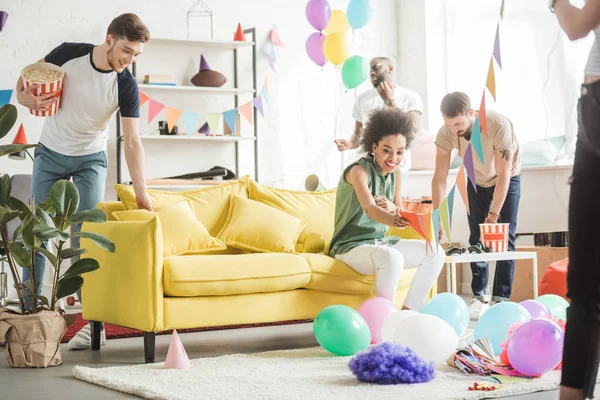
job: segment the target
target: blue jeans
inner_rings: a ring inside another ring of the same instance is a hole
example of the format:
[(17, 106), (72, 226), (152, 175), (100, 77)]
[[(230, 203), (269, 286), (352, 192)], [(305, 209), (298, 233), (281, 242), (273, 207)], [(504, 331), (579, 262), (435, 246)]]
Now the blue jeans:
[[(95, 208), (97, 204), (104, 200), (105, 184), (107, 173), (107, 156), (105, 151), (83, 156), (64, 156), (41, 145), (35, 149), (31, 193), (36, 204), (47, 201), (52, 185), (60, 179), (72, 179), (78, 190), (80, 199), (78, 212)], [(45, 270), (46, 259), (44, 255), (38, 252), (35, 259), (35, 266), (36, 294), (40, 294)], [(24, 283), (31, 279), (30, 269), (24, 269), (22, 279)], [(73, 238), (71, 242), (72, 247), (79, 247), (79, 238)], [(75, 224), (72, 229), (78, 230), (81, 228), (81, 224)], [(42, 246), (47, 249), (47, 242)], [(73, 262), (78, 259), (74, 257)]]
[[(470, 183), (468, 183), (467, 188), (470, 211), (468, 218), (470, 231), (469, 243), (473, 245), (480, 242), (480, 229), (479, 224), (484, 222), (491, 208), (495, 186), (488, 188), (477, 186), (477, 194)], [(515, 251), (517, 214), (520, 198), (520, 175), (511, 178), (507, 196), (500, 213), (499, 223), (509, 223), (508, 251)], [(515, 261), (497, 261), (493, 286), (492, 301), (507, 301), (511, 295), (514, 272)], [(478, 300), (488, 302), (490, 298), (488, 287), (489, 273), (487, 262), (471, 262), (472, 278), (471, 285), (474, 297)]]

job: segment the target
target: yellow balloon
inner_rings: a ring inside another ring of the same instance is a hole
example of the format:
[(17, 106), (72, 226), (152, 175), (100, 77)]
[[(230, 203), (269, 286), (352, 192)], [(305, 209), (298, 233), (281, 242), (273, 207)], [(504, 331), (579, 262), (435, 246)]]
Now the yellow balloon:
[(330, 19), (325, 29), (325, 33), (329, 36), (335, 33), (341, 33), (344, 37), (348, 34), (350, 30), (350, 26), (347, 17), (346, 13), (340, 10), (333, 10), (331, 13)]
[(348, 56), (348, 44), (345, 39), (345, 35), (338, 33), (334, 33), (334, 34), (327, 36), (324, 42), (323, 47), (325, 58), (334, 65), (338, 65), (343, 63)]

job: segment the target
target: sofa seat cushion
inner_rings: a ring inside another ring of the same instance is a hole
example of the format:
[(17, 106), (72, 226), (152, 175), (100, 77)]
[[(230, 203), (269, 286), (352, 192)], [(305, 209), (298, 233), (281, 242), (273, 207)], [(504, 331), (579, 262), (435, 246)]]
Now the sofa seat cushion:
[(165, 296), (185, 297), (233, 295), (283, 291), (304, 288), (310, 281), (311, 271), (305, 259), (296, 255), (279, 253), (257, 253), (253, 254), (227, 255), (189, 255), (165, 257), (163, 277), (164, 291)]
[[(308, 263), (312, 272), (310, 281), (306, 289), (348, 294), (376, 295), (375, 275), (364, 275), (355, 271), (344, 263), (331, 257), (321, 254), (302, 253), (298, 254), (305, 259)], [(400, 282), (398, 286), (398, 291), (404, 290), (408, 290), (417, 269), (405, 269), (402, 273)]]

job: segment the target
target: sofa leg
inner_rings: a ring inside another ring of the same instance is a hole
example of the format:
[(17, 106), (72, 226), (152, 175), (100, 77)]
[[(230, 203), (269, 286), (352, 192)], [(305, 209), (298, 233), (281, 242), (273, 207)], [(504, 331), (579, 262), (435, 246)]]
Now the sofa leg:
[(90, 321), (91, 325), (91, 335), (92, 347), (91, 347), (93, 351), (97, 351), (100, 350), (101, 338), (101, 322), (97, 321)]
[(144, 347), (145, 359), (145, 363), (154, 363), (155, 361), (155, 333), (153, 332), (144, 332)]

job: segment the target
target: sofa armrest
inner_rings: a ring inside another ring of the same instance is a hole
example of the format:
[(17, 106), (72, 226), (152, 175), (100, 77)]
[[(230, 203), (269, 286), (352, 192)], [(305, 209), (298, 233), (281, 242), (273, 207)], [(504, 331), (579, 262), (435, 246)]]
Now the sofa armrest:
[(109, 221), (115, 221), (115, 218), (111, 215), (115, 211), (121, 211), (125, 210), (124, 205), (122, 202), (118, 201), (106, 201), (108, 202), (104, 202), (98, 203), (97, 208), (103, 210), (107, 215)]
[(305, 253), (320, 253), (324, 251), (325, 247), (325, 243), (324, 238), (320, 235), (315, 233), (311, 233), (306, 236), (304, 240), (302, 252)]
[(82, 311), (84, 319), (109, 323), (150, 332), (163, 331), (163, 243), (161, 226), (157, 217), (147, 221), (93, 223), (84, 223), (81, 230), (103, 235), (113, 241), (116, 249), (115, 253), (111, 253), (101, 248), (88, 239), (81, 239), (81, 247), (89, 251), (81, 257), (94, 258), (99, 262), (100, 269), (83, 275), (84, 283), (82, 290)]

